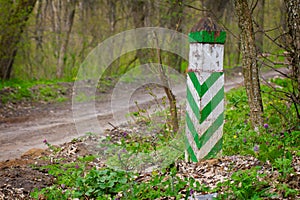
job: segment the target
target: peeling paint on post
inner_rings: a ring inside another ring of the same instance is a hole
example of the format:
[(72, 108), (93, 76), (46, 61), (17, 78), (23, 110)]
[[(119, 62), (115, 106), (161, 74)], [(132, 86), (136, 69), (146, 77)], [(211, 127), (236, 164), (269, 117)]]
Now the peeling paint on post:
[(222, 31), (212, 19), (208, 18), (203, 18), (193, 27), (189, 35), (190, 48), (189, 57), (189, 64), (187, 78), (187, 96), (186, 119), (186, 137), (185, 141), (186, 145), (186, 158), (194, 162), (198, 162), (200, 159), (212, 157), (222, 150), (222, 140), (224, 117), (224, 82), (223, 65), (224, 45), (226, 37), (226, 32)]

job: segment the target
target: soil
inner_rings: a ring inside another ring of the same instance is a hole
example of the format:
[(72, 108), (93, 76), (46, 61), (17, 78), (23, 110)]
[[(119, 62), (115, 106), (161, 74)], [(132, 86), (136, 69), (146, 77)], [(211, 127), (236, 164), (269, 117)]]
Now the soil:
[[(45, 160), (40, 157), (53, 155), (52, 153), (43, 142), (45, 139), (53, 145), (58, 145), (64, 149), (70, 149), (74, 143), (72, 140), (84, 136), (77, 133), (72, 114), (72, 105), (71, 101), (61, 103), (33, 102), (22, 102), (15, 104), (0, 105), (0, 199), (29, 199), (28, 194), (35, 188), (43, 188), (52, 184), (55, 179), (46, 172), (31, 166), (43, 166), (51, 163), (51, 159)], [(96, 102), (97, 116), (99, 123), (103, 130), (113, 128), (118, 126), (125, 121), (114, 121), (111, 111), (109, 109), (112, 92), (101, 92), (101, 99)], [(94, 138), (87, 137), (83, 142), (78, 140), (76, 144), (76, 153), (72, 153), (60, 155), (68, 158), (65, 162), (70, 162), (78, 156), (88, 155), (94, 153), (96, 144)], [(241, 86), (243, 79), (239, 70), (225, 72), (225, 91)], [(135, 108), (134, 102), (140, 99), (141, 105), (148, 106), (154, 98), (144, 93), (144, 89), (140, 89), (135, 93), (131, 99), (131, 108)], [(185, 99), (185, 91), (182, 87), (178, 87), (176, 94), (179, 99)], [(268, 72), (263, 75), (266, 79), (271, 77), (278, 76), (277, 72)], [(120, 115), (126, 115), (128, 110), (120, 110), (115, 111)], [(163, 95), (162, 89), (155, 88), (157, 94)], [(85, 119), (88, 124), (90, 118)], [(71, 96), (71, 92), (67, 95)]]

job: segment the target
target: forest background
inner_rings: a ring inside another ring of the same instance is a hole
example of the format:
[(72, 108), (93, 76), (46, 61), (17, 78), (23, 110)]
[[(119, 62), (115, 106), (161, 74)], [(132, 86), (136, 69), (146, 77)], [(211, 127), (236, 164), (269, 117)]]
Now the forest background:
[[(62, 79), (72, 81), (76, 76), (79, 67), (90, 51), (107, 38), (123, 31), (141, 27), (164, 27), (188, 34), (193, 26), (203, 17), (209, 15), (219, 23), (227, 33), (225, 49), (225, 57), (224, 68), (230, 68), (242, 65), (240, 51), (241, 47), (238, 23), (238, 18), (234, 9), (234, 3), (229, 0), (165, 0), (161, 1), (151, 0), (24, 0), (12, 1), (0, 0), (0, 73), (2, 80), (11, 78), (27, 80), (38, 79)], [(286, 7), (282, 0), (253, 0), (248, 2), (252, 11), (258, 56), (266, 55), (274, 57), (280, 62), (285, 62), (284, 50), (273, 42), (284, 42), (281, 36), (287, 29), (286, 14)], [(147, 62), (155, 57), (150, 50), (143, 50), (124, 55), (113, 63), (107, 72), (107, 76), (121, 75), (134, 66)], [(169, 53), (165, 54), (172, 58), (165, 63), (183, 73), (187, 66), (187, 62)]]

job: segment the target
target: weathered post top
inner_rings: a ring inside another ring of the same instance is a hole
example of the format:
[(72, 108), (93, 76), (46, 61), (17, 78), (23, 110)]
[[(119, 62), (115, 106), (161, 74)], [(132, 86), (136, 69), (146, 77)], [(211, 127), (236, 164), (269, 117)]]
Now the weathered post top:
[(223, 29), (219, 26), (217, 24), (215, 21), (208, 17), (206, 17), (201, 19), (200, 19), (198, 23), (194, 25), (189, 34), (189, 42), (192, 43), (213, 43), (224, 44), (226, 39), (226, 32), (222, 30)]

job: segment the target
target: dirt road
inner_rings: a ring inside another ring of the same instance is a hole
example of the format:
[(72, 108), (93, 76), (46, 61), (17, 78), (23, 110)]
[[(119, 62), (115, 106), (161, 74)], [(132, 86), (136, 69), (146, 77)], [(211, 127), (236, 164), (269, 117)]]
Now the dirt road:
[[(81, 136), (81, 135), (77, 133), (73, 118), (72, 105), (70, 101), (66, 103), (45, 105), (32, 110), (30, 115), (25, 117), (9, 118), (0, 124), (0, 161), (3, 161), (19, 157), (28, 150), (34, 148), (47, 148), (43, 142), (45, 139), (52, 144), (61, 144)], [(102, 100), (96, 103), (97, 114), (96, 112), (100, 127), (103, 129), (112, 127), (107, 123), (112, 121), (114, 125), (118, 125), (124, 122), (124, 120), (114, 121), (110, 107), (111, 103), (110, 101), (111, 93), (103, 94)], [(225, 92), (235, 87), (242, 86), (243, 79), (240, 72), (235, 71), (227, 74), (225, 72)], [(131, 98), (130, 106), (134, 107), (134, 102), (137, 101), (141, 104), (150, 104), (153, 99), (147, 92), (141, 90), (140, 92), (136, 92)], [(175, 92), (177, 99), (182, 100), (185, 98), (185, 90), (184, 85), (180, 87), (176, 88)], [(124, 116), (127, 114), (128, 110), (121, 108), (114, 109), (114, 114), (120, 116)], [(264, 73), (263, 78), (266, 79), (279, 75), (277, 72), (272, 71), (270, 72)], [(86, 116), (82, 122), (88, 126), (89, 122), (94, 116)], [(163, 95), (163, 90), (157, 91), (160, 97)], [(280, 70), (287, 72), (286, 68)]]

